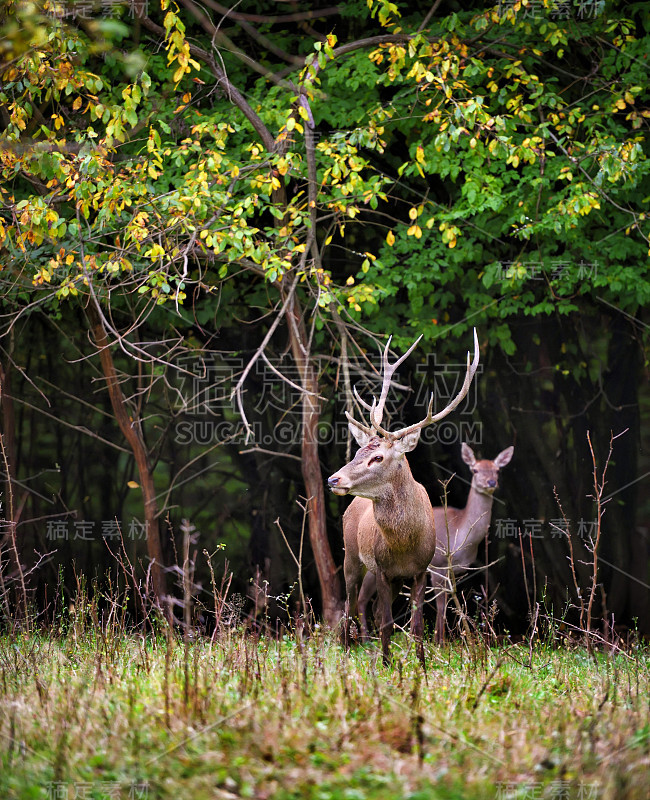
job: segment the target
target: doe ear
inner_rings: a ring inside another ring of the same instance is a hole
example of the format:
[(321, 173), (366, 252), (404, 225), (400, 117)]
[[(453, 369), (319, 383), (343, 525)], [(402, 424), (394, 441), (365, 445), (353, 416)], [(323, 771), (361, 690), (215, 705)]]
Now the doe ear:
[(510, 446), (498, 454), (494, 462), (497, 466), (500, 469), (505, 466), (509, 463), (513, 455), (514, 451), (514, 446)]
[(467, 444), (463, 442), (461, 446), (461, 455), (462, 459), (465, 463), (471, 467), (476, 463), (476, 459), (474, 453), (471, 448)]
[(367, 433), (349, 422), (348, 427), (350, 433), (354, 438), (359, 446), (359, 447), (363, 447), (367, 445), (373, 437), (373, 435)]
[(420, 439), (421, 429), (418, 429), (413, 432), (406, 435), (394, 442), (394, 446), (398, 454), (402, 455), (415, 449)]

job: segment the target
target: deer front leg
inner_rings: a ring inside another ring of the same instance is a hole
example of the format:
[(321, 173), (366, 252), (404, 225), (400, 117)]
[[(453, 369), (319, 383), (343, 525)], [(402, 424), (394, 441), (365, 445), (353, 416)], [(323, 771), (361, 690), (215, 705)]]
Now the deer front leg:
[(448, 570), (432, 569), (430, 572), (431, 585), (434, 591), (436, 606), (436, 621), (435, 638), (436, 644), (440, 645), (444, 643), (445, 638), (446, 616), (446, 610), (449, 597), (448, 589), (450, 585)]
[(391, 584), (382, 571), (378, 570), (375, 576), (376, 580), (380, 619), (381, 619), (380, 632), (382, 647), (383, 662), (387, 666), (390, 662), (390, 642), (394, 625), (392, 614), (392, 601), (393, 597)]
[(415, 640), (419, 660), (424, 668), (425, 662), (423, 640), (424, 627), (423, 610), (424, 597), (427, 578), (427, 573), (426, 571), (414, 577), (411, 592), (411, 634)]
[(361, 579), (361, 565), (358, 559), (348, 555), (347, 550), (344, 561), (344, 573), (346, 588), (346, 597), (343, 635), (345, 648), (349, 651), (351, 637), (350, 632), (351, 620), (357, 616), (359, 584)]
[(440, 645), (444, 644), (445, 638), (446, 616), (446, 612), (448, 600), (448, 593), (442, 588), (438, 586), (438, 593), (436, 599), (436, 643)]
[(358, 609), (361, 631), (361, 640), (363, 644), (369, 640), (369, 636), (367, 620), (367, 605), (374, 595), (377, 589), (377, 583), (375, 575), (371, 572), (367, 572), (363, 580), (358, 597)]
[(351, 603), (350, 596), (347, 594), (344, 607), (343, 628), (342, 632), (343, 636), (343, 645), (346, 651), (349, 651), (351, 634), (350, 628), (351, 624), (351, 618), (350, 609)]

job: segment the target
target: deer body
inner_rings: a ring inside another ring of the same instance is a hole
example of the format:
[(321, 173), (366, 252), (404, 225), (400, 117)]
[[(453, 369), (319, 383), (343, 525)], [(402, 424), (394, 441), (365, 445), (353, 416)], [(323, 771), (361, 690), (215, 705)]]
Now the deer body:
[[(463, 443), (461, 450), (462, 457), (472, 471), (473, 475), (467, 502), (464, 509), (437, 507), (433, 508), (434, 527), (436, 539), (436, 550), (429, 567), (431, 583), (435, 593), (437, 615), (436, 624), (436, 642), (442, 643), (444, 636), (446, 608), (453, 585), (451, 577), (467, 571), (476, 560), (480, 543), (484, 540), (489, 528), (494, 492), (498, 486), (499, 470), (510, 462), (515, 448), (510, 447), (503, 451), (493, 460), (477, 460), (469, 446)], [(362, 635), (367, 636), (367, 621), (366, 608), (375, 591), (376, 583), (373, 574), (368, 573), (364, 579), (359, 596), (359, 613), (362, 629)]]
[(504, 450), (493, 460), (477, 460), (469, 445), (463, 443), (460, 450), (463, 461), (470, 467), (473, 476), (465, 509), (437, 507), (433, 510), (437, 534), (437, 549), (429, 570), (435, 594), (437, 614), (436, 625), (436, 642), (441, 643), (444, 639), (446, 609), (452, 586), (452, 576), (468, 570), (477, 557), (479, 544), (486, 538), (490, 523), (494, 492), (498, 486), (499, 470), (510, 462), (514, 451), (512, 446)]
[(411, 633), (416, 638), (420, 660), (424, 663), (423, 636), (423, 606), (427, 569), (435, 553), (436, 541), (433, 508), (424, 487), (413, 478), (405, 455), (416, 447), (423, 427), (442, 418), (457, 406), (466, 394), (478, 364), (478, 341), (475, 334), (475, 358), (472, 364), (468, 361), (467, 372), (461, 392), (443, 411), (435, 415), (432, 411), (433, 395), (430, 401), (427, 416), (423, 421), (395, 432), (389, 432), (381, 427), (383, 411), (392, 375), (399, 364), (410, 354), (417, 342), (394, 364), (388, 364), (389, 339), (383, 358), (384, 379), (380, 399), (370, 406), (357, 398), (370, 413), (371, 426), (364, 426), (348, 415), (350, 432), (361, 447), (351, 461), (327, 480), (333, 493), (340, 495), (352, 494), (356, 497), (344, 514), (343, 525), (345, 550), (344, 571), (346, 586), (346, 643), (349, 642), (349, 623), (359, 607), (362, 641), (367, 638), (366, 604), (359, 604), (359, 590), (365, 574), (372, 575), (378, 596), (383, 661), (388, 662), (390, 640), (393, 628), (392, 605), (395, 594), (406, 579), (412, 581), (412, 604)]
[(405, 474), (402, 486), (392, 487), (389, 493), (374, 500), (362, 497), (356, 497), (345, 513), (343, 519), (344, 537), (349, 545), (346, 549), (353, 555), (355, 538), (359, 559), (368, 571), (376, 572), (379, 567), (389, 579), (412, 575), (421, 571), (423, 562), (427, 566), (427, 552), (431, 560), (435, 548), (435, 536), (432, 530), (432, 507), (424, 487), (413, 479), (408, 463), (405, 459), (402, 469)]
[[(347, 617), (356, 617), (358, 606), (358, 591), (365, 574), (380, 575), (384, 591), (379, 593), (382, 645), (386, 653), (393, 627), (392, 604), (396, 593), (405, 581), (413, 581), (411, 600), (415, 610), (411, 620), (411, 634), (421, 639), (423, 631), (422, 607), (428, 565), (434, 554), (436, 545), (432, 507), (424, 487), (414, 480), (406, 459), (402, 457), (401, 462), (397, 465), (395, 481), (385, 487), (374, 499), (357, 495), (342, 517), (345, 552), (344, 571), (348, 600)], [(364, 642), (368, 635), (364, 604), (361, 619), (361, 638)]]

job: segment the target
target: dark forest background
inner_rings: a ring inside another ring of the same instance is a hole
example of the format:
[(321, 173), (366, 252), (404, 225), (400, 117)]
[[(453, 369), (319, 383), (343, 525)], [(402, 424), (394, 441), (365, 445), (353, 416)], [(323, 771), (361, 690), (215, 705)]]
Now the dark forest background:
[(302, 582), (317, 615), (334, 622), (343, 600), (341, 514), (349, 501), (325, 494), (325, 482), (351, 455), (343, 411), (353, 408), (352, 385), (367, 397), (378, 388), (379, 349), (392, 333), (394, 353), (402, 353), (422, 332), (423, 340), (401, 370), (390, 406), (394, 423), (421, 419), (431, 390), (440, 408), (456, 393), (475, 325), (481, 345), (481, 368), (467, 401), (439, 427), (427, 431), (408, 461), (437, 506), (446, 480), (450, 505), (464, 505), (470, 476), (459, 455), (462, 440), (487, 459), (514, 443), (514, 461), (502, 472), (483, 571), (462, 587), (468, 597), (496, 600), (500, 628), (522, 632), (536, 601), (552, 614), (574, 619), (577, 597), (568, 557), (570, 538), (581, 585), (590, 582), (590, 539), (598, 529), (590, 436), (599, 476), (609, 459), (600, 545), (598, 612), (611, 625), (650, 634), (647, 333), (648, 263), (648, 154), (650, 14), (649, 3), (318, 3), (159, 4), (151, 2), (82, 13), (73, 5), (3, 3), (0, 236), (3, 524), (0, 546), (4, 615), (28, 601), (49, 614), (57, 592), (71, 598), (81, 579), (102, 593), (121, 577), (118, 554), (123, 549), (143, 581), (148, 572), (153, 594), (175, 593), (183, 520), (194, 527), (197, 593), (210, 595), (209, 552), (217, 576), (232, 570), (231, 594), (241, 596), (242, 614), (255, 615), (254, 581), (268, 581), (270, 618), (293, 612), (298, 597), (296, 555), (303, 537)]

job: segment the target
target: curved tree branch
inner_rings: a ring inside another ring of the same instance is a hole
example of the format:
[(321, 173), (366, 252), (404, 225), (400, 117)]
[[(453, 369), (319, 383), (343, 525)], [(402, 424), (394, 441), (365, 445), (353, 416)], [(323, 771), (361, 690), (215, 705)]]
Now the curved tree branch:
[(254, 22), (265, 24), (281, 24), (289, 22), (302, 22), (340, 14), (340, 7), (336, 6), (311, 11), (297, 12), (289, 14), (279, 15), (272, 15), (254, 14), (239, 12), (235, 11), (224, 6), (214, 0), (203, 0), (206, 5), (218, 12), (229, 18), (239, 22), (245, 21)]

